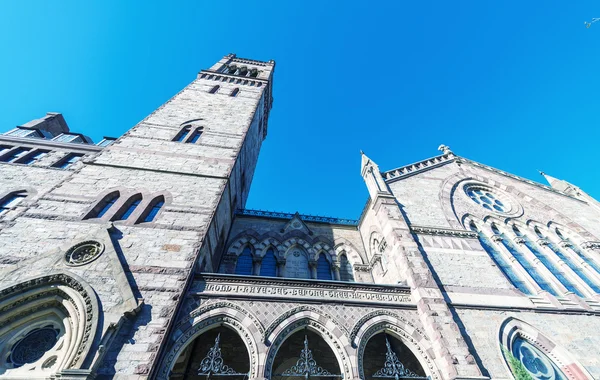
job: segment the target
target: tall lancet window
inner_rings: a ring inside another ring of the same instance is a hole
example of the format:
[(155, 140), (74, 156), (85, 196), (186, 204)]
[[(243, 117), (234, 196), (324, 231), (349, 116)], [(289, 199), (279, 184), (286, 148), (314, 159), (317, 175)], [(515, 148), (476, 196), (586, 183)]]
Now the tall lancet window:
[(564, 242), (568, 244), (569, 249), (570, 249), (581, 259), (598, 273), (600, 274), (600, 265), (583, 252), (572, 240), (567, 237), (563, 235), (559, 229), (556, 229), (557, 236)]
[(340, 257), (340, 280), (343, 281), (353, 282), (354, 280), (353, 271), (352, 266), (347, 257), (344, 253)]
[(317, 279), (322, 280), (332, 280), (331, 266), (329, 262), (325, 256), (325, 254), (320, 254), (317, 263)]
[[(600, 289), (585, 273), (582, 268), (575, 263), (568, 255), (564, 253), (560, 247), (552, 242), (550, 239), (546, 239), (544, 235), (541, 232), (538, 227), (535, 227), (535, 231), (538, 236), (543, 239), (550, 249), (555, 253), (557, 257), (561, 260), (574, 272), (596, 293), (600, 293)], [(572, 291), (580, 297), (584, 297), (583, 296), (580, 291), (572, 290), (568, 287), (566, 288)]]
[(277, 261), (273, 249), (269, 248), (263, 258), (261, 262), (260, 275), (264, 276), (277, 277)]
[(496, 264), (511, 283), (514, 286), (522, 292), (528, 295), (532, 294), (531, 290), (527, 286), (525, 282), (519, 278), (519, 276), (515, 273), (510, 265), (502, 256), (500, 252), (496, 250), (493, 245), (481, 230), (479, 230), (473, 222), (470, 225), (471, 230), (478, 233), (479, 240), (482, 246)]
[(522, 240), (525, 245), (531, 252), (559, 281), (567, 290), (576, 294), (581, 297), (583, 296), (577, 287), (568, 279), (566, 274), (552, 261), (550, 257), (543, 253), (539, 250), (537, 244), (533, 243), (526, 234), (521, 233), (521, 231), (515, 226), (513, 226), (513, 230), (517, 237)]
[(243, 251), (238, 257), (235, 272), (235, 274), (242, 275), (252, 275), (253, 267), (253, 262), (251, 248), (246, 246)]
[(554, 288), (544, 278), (539, 272), (528, 260), (522, 252), (501, 232), (499, 230), (495, 224), (492, 224), (492, 230), (496, 235), (501, 237), (501, 242), (510, 253), (528, 273), (531, 277), (538, 285), (539, 287), (553, 295), (558, 297), (558, 294)]

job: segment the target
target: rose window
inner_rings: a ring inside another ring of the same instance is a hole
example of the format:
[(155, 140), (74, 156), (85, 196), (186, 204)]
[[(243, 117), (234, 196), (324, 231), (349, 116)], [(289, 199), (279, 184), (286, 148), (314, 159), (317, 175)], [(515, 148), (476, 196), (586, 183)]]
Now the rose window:
[(65, 256), (65, 260), (68, 265), (73, 266), (78, 266), (87, 264), (93, 261), (101, 255), (104, 249), (104, 245), (96, 241), (86, 241), (75, 245), (66, 252)]
[(487, 210), (505, 213), (509, 208), (507, 204), (499, 199), (499, 197), (494, 194), (487, 189), (474, 187), (470, 187), (466, 189), (466, 194), (476, 203), (480, 205)]
[(58, 340), (59, 330), (58, 330), (51, 326), (35, 329), (31, 331), (24, 337), (14, 344), (11, 351), (10, 360), (15, 367), (19, 367), (26, 364), (35, 362), (44, 356), (44, 354), (55, 346)]

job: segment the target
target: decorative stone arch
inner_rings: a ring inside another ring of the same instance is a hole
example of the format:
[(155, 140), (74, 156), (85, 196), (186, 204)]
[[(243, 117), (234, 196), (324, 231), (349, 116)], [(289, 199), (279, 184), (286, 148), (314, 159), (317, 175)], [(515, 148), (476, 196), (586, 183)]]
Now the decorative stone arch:
[[(544, 209), (549, 212), (549, 219), (570, 227), (574, 231), (586, 238), (594, 241), (594, 237), (582, 227), (550, 206), (545, 204), (513, 187), (475, 173), (470, 172), (466, 173), (457, 173), (450, 176), (445, 179), (440, 189), (439, 197), (446, 219), (451, 227), (457, 229), (465, 228), (463, 222), (465, 214), (477, 215), (481, 219), (485, 219), (490, 213), (474, 204), (467, 206), (466, 199), (454, 198), (455, 191), (469, 182), (478, 182), (489, 187), (505, 193), (514, 198), (519, 204), (518, 206), (519, 210), (506, 217), (514, 220), (525, 215), (525, 210), (521, 204), (523, 201), (532, 206), (532, 209)], [(458, 210), (456, 199), (461, 206)]]
[(1, 200), (10, 195), (16, 193), (26, 193), (26, 197), (25, 197), (24, 201), (29, 201), (33, 199), (38, 193), (36, 189), (32, 187), (26, 186), (21, 186), (19, 187), (13, 187), (6, 189), (1, 192), (0, 193), (0, 200)]
[(305, 240), (301, 238), (292, 238), (285, 240), (283, 244), (282, 243), (285, 258), (289, 253), (290, 249), (296, 246), (302, 247), (308, 255), (309, 260), (315, 257), (315, 252), (311, 244)]
[(384, 239), (384, 237), (379, 231), (375, 230), (370, 232), (369, 239), (369, 254), (370, 260), (373, 260), (373, 256), (374, 257), (379, 254), (379, 246), (382, 242)]
[(355, 362), (355, 357), (347, 353), (351, 348), (349, 340), (342, 330), (333, 320), (314, 310), (305, 310), (293, 314), (282, 320), (276, 328), (267, 336), (265, 341), (269, 343), (264, 366), (261, 370), (265, 378), (270, 379), (272, 374), (272, 368), (277, 352), (287, 338), (297, 331), (306, 328), (320, 335), (333, 351), (344, 379), (352, 379), (356, 377), (356, 373), (352, 364)]
[(229, 246), (227, 250), (227, 255), (239, 256), (243, 251), (245, 247), (250, 246), (252, 250), (253, 257), (257, 251), (256, 247), (258, 247), (259, 239), (249, 234), (245, 234), (240, 237), (236, 237)]
[(264, 330), (263, 339), (266, 345), (270, 345), (272, 341), (271, 338), (278, 334), (279, 329), (286, 320), (295, 315), (302, 317), (309, 317), (325, 319), (330, 321), (347, 336), (349, 331), (332, 316), (314, 306), (304, 306), (299, 306), (286, 311), (277, 318)]
[(173, 368), (177, 359), (184, 349), (198, 337), (207, 331), (220, 326), (226, 326), (238, 333), (245, 345), (249, 355), (250, 367), (250, 378), (256, 378), (259, 370), (259, 351), (256, 342), (261, 335), (259, 330), (263, 328), (255, 316), (240, 306), (229, 302), (218, 302), (214, 304), (205, 305), (191, 312), (188, 318), (174, 327), (172, 334), (175, 340), (171, 342), (163, 358), (157, 378), (161, 380), (167, 380), (170, 372)]
[(573, 243), (580, 245), (586, 241), (593, 239), (593, 237), (586, 231), (579, 231), (578, 225), (572, 226), (565, 225), (561, 223), (553, 221), (549, 221), (547, 225), (548, 230), (555, 234), (557, 236), (556, 230), (559, 229), (564, 236), (572, 240)]
[[(59, 272), (27, 280), (0, 290), (0, 375), (8, 373), (33, 379), (38, 378), (46, 378), (53, 373), (58, 373), (66, 369), (78, 369), (83, 365), (90, 352), (98, 328), (99, 308), (94, 290), (76, 275)], [(8, 361), (8, 353), (36, 329), (45, 329), (49, 323), (57, 332), (55, 344), (47, 349), (33, 362), (14, 368)], [(44, 370), (37, 372), (41, 366)]]
[(326, 253), (325, 257), (329, 262), (331, 264), (335, 261), (336, 255), (334, 250), (332, 249), (330, 245), (322, 242), (317, 243), (313, 245), (313, 250), (315, 253), (314, 257), (311, 259), (316, 260), (318, 260), (318, 258), (321, 253)]
[(280, 241), (272, 237), (267, 237), (261, 241), (255, 246), (256, 250), (256, 255), (261, 257), (265, 256), (268, 249), (273, 248), (275, 255), (278, 260), (281, 260), (283, 257), (284, 250), (283, 246)]
[[(131, 216), (130, 220), (131, 220), (130, 224), (140, 223), (142, 219), (146, 216), (158, 198), (162, 197), (164, 201), (164, 205), (155, 216), (155, 220), (159, 218), (164, 212), (166, 206), (172, 204), (173, 198), (170, 192), (164, 191), (157, 192), (151, 193), (145, 190), (142, 193), (142, 202), (136, 210)], [(156, 222), (153, 221), (148, 223), (145, 225), (149, 225)]]
[(363, 257), (352, 243), (349, 242), (345, 239), (339, 238), (335, 240), (335, 243), (333, 248), (337, 259), (344, 252), (352, 265), (357, 264), (361, 265), (366, 263), (366, 258)]
[(357, 367), (355, 371), (359, 375), (361, 379), (365, 379), (364, 370), (364, 356), (368, 341), (374, 336), (382, 332), (386, 332), (402, 342), (413, 354), (431, 379), (440, 380), (442, 379), (440, 372), (429, 352), (433, 352), (433, 348), (431, 343), (423, 332), (406, 319), (387, 311), (380, 311), (368, 314), (359, 321), (355, 326), (353, 330), (357, 329), (352, 343), (359, 345), (356, 352), (357, 358)]
[(501, 325), (499, 331), (500, 344), (499, 347), (502, 356), (505, 357), (504, 363), (506, 368), (509, 373), (511, 372), (506, 359), (503, 348), (510, 351), (515, 340), (519, 337), (525, 340), (539, 350), (551, 360), (563, 373), (569, 380), (590, 380), (594, 379), (588, 371), (563, 347), (555, 343), (534, 327), (527, 323), (519, 319), (512, 317), (508, 317)]

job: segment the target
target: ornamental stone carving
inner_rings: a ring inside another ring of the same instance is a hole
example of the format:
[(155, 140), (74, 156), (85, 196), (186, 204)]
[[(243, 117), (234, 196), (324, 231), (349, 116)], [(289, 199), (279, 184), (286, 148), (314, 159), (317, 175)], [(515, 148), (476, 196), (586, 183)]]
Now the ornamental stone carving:
[(104, 245), (96, 241), (91, 240), (87, 241), (84, 241), (76, 244), (67, 250), (64, 257), (65, 261), (68, 266), (80, 266), (88, 264), (95, 260), (103, 253), (104, 249)]

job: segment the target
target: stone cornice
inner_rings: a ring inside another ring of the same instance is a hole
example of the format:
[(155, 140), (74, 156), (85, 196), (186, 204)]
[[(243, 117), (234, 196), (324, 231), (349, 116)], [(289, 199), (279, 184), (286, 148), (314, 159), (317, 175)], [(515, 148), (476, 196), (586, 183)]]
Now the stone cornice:
[[(358, 223), (358, 220), (319, 216), (298, 214), (301, 220), (305, 222), (324, 223), (356, 227)], [(239, 209), (235, 213), (236, 215), (257, 217), (279, 219), (290, 220), (296, 215), (291, 213), (275, 212), (261, 210)]]
[(479, 235), (475, 232), (463, 230), (458, 230), (441, 228), (433, 227), (415, 226), (411, 226), (412, 233), (417, 234), (427, 235), (442, 236), (446, 236), (464, 238), (468, 238), (477, 239)]
[(28, 147), (41, 148), (41, 147), (50, 149), (52, 148), (64, 150), (77, 153), (94, 153), (102, 151), (105, 147), (89, 144), (75, 143), (61, 142), (39, 138), (18, 137), (5, 135), (0, 135), (0, 143), (5, 143)]
[(361, 291), (372, 291), (376, 292), (380, 291), (389, 293), (406, 294), (410, 295), (410, 287), (403, 285), (391, 285), (336, 281), (286, 278), (270, 277), (248, 276), (214, 273), (200, 273), (195, 276), (195, 280), (202, 280), (213, 283), (236, 283), (261, 286), (278, 285), (289, 287), (316, 288), (325, 289), (339, 289)]

